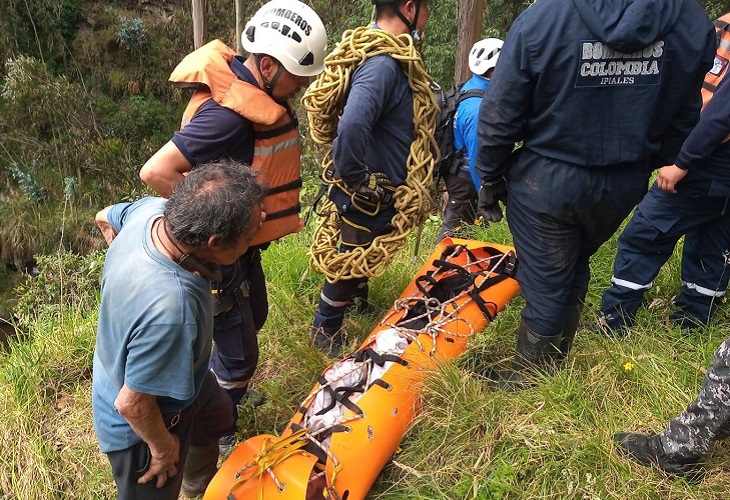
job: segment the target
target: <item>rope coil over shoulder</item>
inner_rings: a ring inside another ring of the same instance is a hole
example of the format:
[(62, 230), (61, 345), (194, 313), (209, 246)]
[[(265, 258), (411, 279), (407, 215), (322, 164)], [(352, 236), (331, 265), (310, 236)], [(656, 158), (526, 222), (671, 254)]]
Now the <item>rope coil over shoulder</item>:
[(314, 270), (323, 274), (330, 283), (344, 279), (369, 278), (381, 275), (396, 252), (405, 246), (409, 234), (426, 216), (433, 205), (430, 189), (433, 177), (438, 149), (434, 136), (435, 120), (439, 110), (430, 87), (431, 80), (409, 35), (395, 35), (384, 30), (362, 27), (344, 32), (341, 42), (325, 60), (325, 69), (302, 97), (302, 104), (308, 115), (311, 136), (315, 142), (327, 146), (321, 165), (323, 182), (330, 184), (342, 182), (325, 175), (333, 170), (332, 145), (350, 84), (351, 74), (370, 57), (387, 54), (399, 62), (413, 93), (414, 138), (407, 161), (407, 175), (404, 184), (397, 187), (394, 197), (395, 214), (391, 222), (392, 230), (376, 237), (368, 248), (359, 247), (347, 252), (338, 253), (338, 242), (340, 238), (340, 217), (334, 202), (324, 199), (319, 223), (312, 242), (310, 263)]

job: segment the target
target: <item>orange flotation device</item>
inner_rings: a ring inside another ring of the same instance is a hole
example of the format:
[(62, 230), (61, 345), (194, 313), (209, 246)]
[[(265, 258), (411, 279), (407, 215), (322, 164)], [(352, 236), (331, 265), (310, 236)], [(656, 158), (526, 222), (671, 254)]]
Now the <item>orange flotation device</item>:
[(437, 247), (416, 276), (359, 349), (326, 369), (280, 437), (260, 435), (239, 444), (217, 472), (204, 495), (204, 500), (307, 500), (312, 499), (363, 500), (381, 470), (394, 453), (418, 411), (420, 389), (425, 379), (437, 365), (462, 353), (470, 337), (484, 328), (520, 289), (513, 277), (518, 262), (512, 247), (467, 240), (445, 238)]
[(250, 121), (254, 131), (254, 151), (251, 165), (267, 188), (264, 203), (266, 219), (254, 236), (251, 245), (260, 245), (300, 231), (304, 224), (299, 215), (300, 211), (299, 195), (302, 184), (300, 169), (300, 147), (297, 117), (289, 104), (277, 102), (258, 87), (239, 79), (229, 67), (237, 53), (219, 40), (214, 40), (186, 56), (173, 71), (169, 78), (172, 83), (182, 88), (196, 89), (183, 114), (181, 129), (191, 122), (200, 106), (212, 98), (220, 105), (237, 113)]

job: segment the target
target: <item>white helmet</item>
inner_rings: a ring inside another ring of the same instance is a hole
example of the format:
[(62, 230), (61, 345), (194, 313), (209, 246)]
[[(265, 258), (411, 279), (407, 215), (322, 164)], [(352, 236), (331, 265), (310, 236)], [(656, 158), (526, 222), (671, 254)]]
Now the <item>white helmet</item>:
[(475, 43), (471, 49), (469, 55), (469, 67), (472, 72), (477, 75), (485, 75), (487, 71), (495, 67), (497, 63), (503, 44), (502, 40), (495, 38), (486, 38)]
[(327, 40), (324, 24), (318, 15), (307, 5), (297, 0), (272, 0), (261, 7), (248, 22), (242, 33), (242, 46), (249, 54), (263, 54), (276, 58), (289, 73), (298, 76), (314, 76), (323, 71)]

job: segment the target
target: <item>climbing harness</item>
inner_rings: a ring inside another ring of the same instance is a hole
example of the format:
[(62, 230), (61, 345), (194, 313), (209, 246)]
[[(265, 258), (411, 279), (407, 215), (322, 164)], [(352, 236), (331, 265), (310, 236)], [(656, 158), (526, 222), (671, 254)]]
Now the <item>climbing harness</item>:
[(310, 263), (315, 270), (323, 274), (330, 283), (344, 279), (371, 278), (383, 274), (391, 258), (406, 244), (408, 236), (414, 227), (426, 218), (433, 204), (430, 188), (432, 184), (436, 159), (432, 153), (438, 151), (433, 135), (438, 108), (431, 87), (431, 80), (409, 35), (394, 35), (387, 31), (363, 27), (344, 32), (342, 40), (325, 61), (325, 69), (302, 97), (302, 105), (307, 112), (311, 136), (316, 143), (325, 145), (326, 150), (322, 163), (322, 181), (331, 187), (335, 185), (348, 192), (342, 181), (333, 175), (332, 144), (349, 88), (352, 73), (370, 57), (387, 54), (399, 61), (413, 93), (414, 138), (407, 161), (407, 174), (404, 184), (396, 188), (392, 198), (396, 213), (391, 220), (392, 229), (384, 234), (376, 236), (369, 246), (355, 248), (347, 252), (338, 252), (341, 218), (335, 205), (330, 199), (324, 199), (320, 213), (320, 220), (312, 242)]
[(363, 500), (380, 471), (391, 457), (418, 411), (418, 393), (426, 378), (440, 364), (464, 351), (469, 338), (484, 328), (520, 289), (513, 278), (518, 264), (513, 248), (467, 240), (453, 240), (447, 237), (438, 246), (416, 276), (358, 350), (326, 369), (287, 426), (281, 437), (257, 436), (239, 445), (222, 466), (207, 490), (205, 499), (239, 500), (253, 498), (302, 500), (312, 498)]

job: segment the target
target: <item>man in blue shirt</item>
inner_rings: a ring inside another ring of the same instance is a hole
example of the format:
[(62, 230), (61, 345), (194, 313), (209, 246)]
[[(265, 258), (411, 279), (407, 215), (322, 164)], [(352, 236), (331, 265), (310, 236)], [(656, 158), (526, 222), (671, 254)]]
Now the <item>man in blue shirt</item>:
[(94, 425), (101, 451), (108, 454), (120, 499), (177, 499), (181, 488), (186, 497), (201, 494), (216, 471), (219, 438), (232, 423), (231, 403), (208, 369), (213, 321), (210, 282), (221, 278), (218, 266), (231, 264), (244, 253), (264, 217), (261, 208), (264, 191), (249, 167), (228, 161), (204, 165), (193, 171), (175, 187), (170, 199), (145, 198), (133, 203), (122, 203), (105, 208), (96, 215), (96, 222), (110, 246), (105, 260), (93, 372), (92, 393)]
[(546, 371), (562, 361), (572, 346), (590, 277), (589, 258), (615, 231), (646, 192), (651, 170), (674, 163), (682, 144), (699, 117), (702, 81), (715, 56), (715, 33), (706, 13), (695, 0), (667, 0), (660, 2), (621, 0), (536, 0), (516, 19), (508, 34), (479, 117), (479, 151), (476, 166), (481, 178), (479, 212), (487, 214), (500, 210), (498, 201), (509, 193), (508, 223), (520, 261), (517, 277), (525, 303), (517, 337), (517, 355), (511, 369), (494, 373), (495, 386), (506, 388), (523, 386), (524, 376), (535, 369)]
[[(448, 199), (443, 217), (443, 222), (437, 237), (437, 242), (447, 236), (454, 236), (462, 223), (473, 223), (477, 216), (477, 201), (478, 191), (481, 186), (481, 180), (475, 169), (475, 163), (477, 155), (477, 126), (481, 99), (475, 96), (463, 99), (457, 106), (454, 118), (454, 153), (456, 157), (452, 169), (443, 175), (448, 194)], [(469, 53), (469, 68), (474, 75), (464, 82), (459, 90), (462, 95), (471, 90), (486, 92), (503, 44), (502, 40), (494, 38), (486, 38), (475, 43)], [(442, 151), (442, 155), (447, 153)]]

